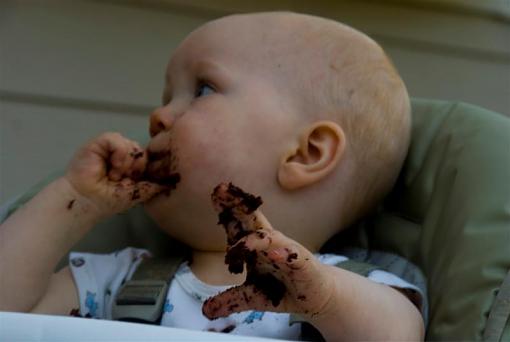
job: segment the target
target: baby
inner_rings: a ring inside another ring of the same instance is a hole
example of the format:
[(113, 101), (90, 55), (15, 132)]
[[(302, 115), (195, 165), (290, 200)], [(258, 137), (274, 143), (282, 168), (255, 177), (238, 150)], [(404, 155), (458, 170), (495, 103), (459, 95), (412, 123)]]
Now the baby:
[[(424, 338), (424, 325), (417, 297), (410, 294), (419, 290), (394, 275), (364, 277), (334, 266), (346, 257), (317, 254), (320, 248), (329, 238), (371, 211), (392, 188), (406, 155), (410, 136), (410, 106), (405, 86), (381, 48), (372, 39), (340, 23), (306, 15), (287, 13), (264, 13), (230, 16), (207, 23), (189, 35), (176, 50), (168, 65), (162, 104), (150, 116), (150, 142), (146, 149), (116, 133), (105, 133), (82, 147), (74, 156), (64, 177), (55, 180), (0, 226), (0, 262), (2, 277), (0, 292), (0, 310), (21, 311), (64, 315), (79, 307), (82, 316), (111, 318), (111, 302), (121, 283), (131, 276), (144, 251), (129, 249), (107, 256), (73, 253), (71, 265), (53, 275), (56, 264), (97, 222), (140, 203), (162, 230), (191, 248), (192, 262), (181, 265), (170, 286), (162, 324), (208, 330), (220, 330), (292, 339), (300, 338), (299, 323), (289, 326), (288, 313), (296, 314), (316, 328), (327, 341), (372, 339), (415, 340)], [(95, 280), (106, 294), (92, 294), (84, 283)], [(252, 330), (240, 327), (248, 315), (259, 324)], [(232, 322), (230, 329), (214, 328), (220, 322)], [(228, 236), (217, 224), (219, 214)], [(175, 301), (189, 298), (179, 306)], [(90, 272), (101, 269), (94, 278)]]

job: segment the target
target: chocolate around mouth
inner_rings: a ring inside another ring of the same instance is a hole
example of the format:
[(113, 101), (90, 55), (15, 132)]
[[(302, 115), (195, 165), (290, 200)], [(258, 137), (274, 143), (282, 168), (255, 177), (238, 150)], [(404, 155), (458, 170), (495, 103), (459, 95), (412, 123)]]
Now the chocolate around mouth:
[(177, 184), (182, 179), (179, 173), (174, 171), (176, 167), (175, 158), (169, 149), (165, 151), (154, 152), (148, 151), (148, 163), (144, 173), (142, 179), (165, 186), (170, 189), (175, 189)]

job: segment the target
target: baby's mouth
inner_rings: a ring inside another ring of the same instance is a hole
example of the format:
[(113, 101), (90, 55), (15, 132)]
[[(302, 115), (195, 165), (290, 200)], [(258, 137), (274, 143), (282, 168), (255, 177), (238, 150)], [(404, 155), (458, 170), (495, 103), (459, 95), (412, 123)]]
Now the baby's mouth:
[(180, 180), (180, 175), (177, 171), (177, 160), (174, 154), (166, 143), (164, 148), (154, 148), (151, 146), (147, 149), (148, 161), (143, 177), (145, 180), (165, 186), (169, 190), (175, 189), (177, 184)]
[(160, 152), (154, 153), (149, 152), (148, 155), (149, 160), (146, 168), (144, 178), (149, 181), (175, 189), (176, 185), (180, 180), (180, 175), (178, 172), (174, 172), (174, 168), (170, 151), (167, 153)]

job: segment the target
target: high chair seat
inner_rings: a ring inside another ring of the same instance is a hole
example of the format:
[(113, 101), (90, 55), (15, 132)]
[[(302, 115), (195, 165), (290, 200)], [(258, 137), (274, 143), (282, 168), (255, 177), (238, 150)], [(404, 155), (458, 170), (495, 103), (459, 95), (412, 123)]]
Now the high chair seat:
[(391, 251), (404, 256), (421, 268), (427, 278), (429, 305), (429, 323), (427, 333), (427, 340), (510, 340), (510, 323), (508, 319), (510, 306), (510, 119), (479, 107), (463, 103), (414, 99), (412, 103), (413, 111), (412, 141), (406, 162), (397, 184), (378, 213), (359, 224), (360, 228), (350, 242), (366, 248)]

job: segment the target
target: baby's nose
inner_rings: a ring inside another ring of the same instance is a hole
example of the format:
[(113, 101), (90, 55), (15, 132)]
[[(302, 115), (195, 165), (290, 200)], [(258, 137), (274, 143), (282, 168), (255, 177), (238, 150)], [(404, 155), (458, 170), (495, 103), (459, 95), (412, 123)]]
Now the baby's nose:
[(157, 108), (151, 113), (150, 118), (150, 128), (149, 126), (150, 136), (152, 137), (163, 131), (166, 131), (170, 129), (173, 122), (171, 115), (168, 108), (163, 106)]

